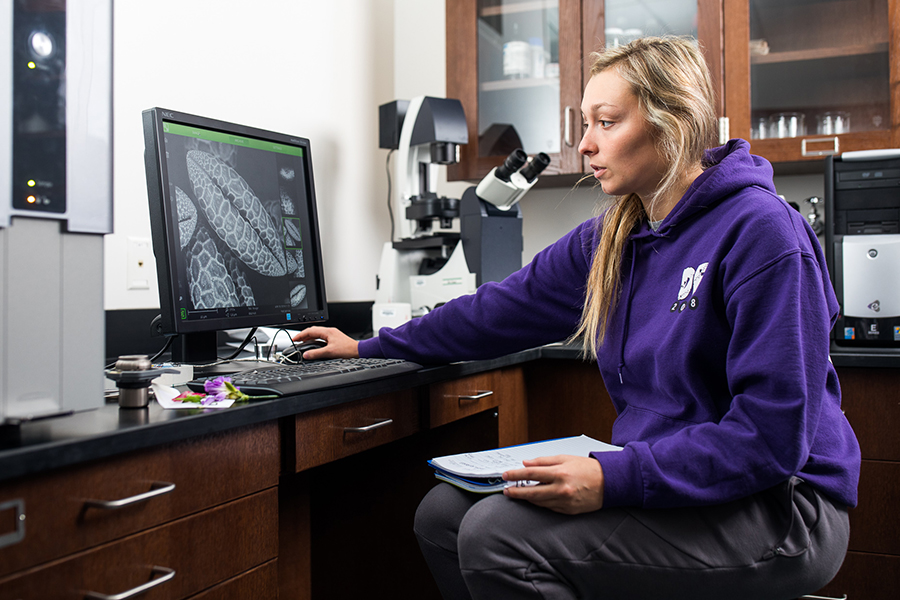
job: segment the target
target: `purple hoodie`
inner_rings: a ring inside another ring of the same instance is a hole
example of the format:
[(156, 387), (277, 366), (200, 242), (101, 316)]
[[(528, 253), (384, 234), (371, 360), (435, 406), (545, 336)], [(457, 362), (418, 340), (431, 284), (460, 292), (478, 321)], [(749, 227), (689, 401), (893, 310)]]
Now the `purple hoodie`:
[[(712, 166), (703, 172), (655, 232), (644, 221), (630, 237), (623, 256), (620, 299), (610, 319), (607, 336), (599, 352), (598, 365), (617, 412), (611, 442), (625, 447), (623, 452), (592, 453), (604, 468), (604, 506), (669, 507), (723, 503), (767, 489), (796, 475), (835, 500), (855, 507), (861, 455), (856, 437), (841, 410), (839, 381), (829, 358), (829, 333), (839, 310), (819, 243), (803, 217), (775, 194), (770, 164), (750, 154), (747, 141), (733, 140), (707, 154)], [(531, 263), (502, 282), (483, 284), (474, 295), (461, 297), (396, 329), (382, 329), (377, 337), (360, 342), (360, 355), (398, 357), (429, 364), (494, 357), (569, 338), (580, 320), (587, 277), (603, 217), (587, 221), (537, 255)]]

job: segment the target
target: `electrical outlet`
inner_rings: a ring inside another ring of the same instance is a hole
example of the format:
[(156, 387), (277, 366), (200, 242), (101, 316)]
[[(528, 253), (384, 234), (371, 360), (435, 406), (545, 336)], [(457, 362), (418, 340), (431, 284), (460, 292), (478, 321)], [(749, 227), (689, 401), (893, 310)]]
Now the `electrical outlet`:
[(151, 263), (152, 253), (151, 240), (148, 238), (129, 237), (127, 249), (127, 290), (144, 290), (150, 288), (150, 278), (152, 274)]

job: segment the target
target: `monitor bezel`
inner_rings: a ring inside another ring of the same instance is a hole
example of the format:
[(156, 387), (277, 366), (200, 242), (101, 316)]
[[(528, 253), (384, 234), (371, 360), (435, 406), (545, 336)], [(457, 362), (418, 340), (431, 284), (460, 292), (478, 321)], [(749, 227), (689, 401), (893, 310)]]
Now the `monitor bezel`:
[[(145, 160), (152, 243), (157, 266), (157, 277), (161, 316), (158, 331), (166, 336), (201, 333), (255, 327), (294, 328), (323, 323), (328, 319), (325, 279), (311, 151), (309, 139), (187, 113), (155, 107), (142, 112), (145, 147)], [(304, 255), (304, 260), (311, 263), (316, 307), (301, 313), (290, 321), (274, 322), (271, 313), (254, 315), (212, 318), (196, 321), (178, 319), (177, 289), (174, 285), (173, 254), (171, 243), (175, 243), (175, 234), (169, 225), (178, 221), (170, 214), (174, 205), (168, 197), (168, 182), (163, 127), (166, 122), (190, 126), (302, 148), (307, 175), (306, 186), (312, 242), (304, 241), (304, 249), (309, 248), (311, 256)]]

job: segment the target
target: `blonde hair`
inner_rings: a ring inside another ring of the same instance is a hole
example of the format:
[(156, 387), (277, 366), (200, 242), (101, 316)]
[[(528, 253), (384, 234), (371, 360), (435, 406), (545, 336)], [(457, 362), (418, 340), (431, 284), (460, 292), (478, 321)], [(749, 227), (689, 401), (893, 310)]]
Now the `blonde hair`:
[[(640, 112), (651, 128), (660, 154), (668, 166), (650, 203), (676, 191), (686, 172), (702, 164), (704, 152), (715, 145), (718, 137), (713, 87), (708, 69), (696, 42), (689, 38), (669, 36), (641, 38), (626, 45), (591, 54), (591, 77), (612, 68), (626, 81), (637, 98)], [(620, 292), (622, 258), (628, 237), (646, 213), (641, 200), (636, 194), (629, 194), (618, 198), (603, 216), (601, 238), (593, 259), (587, 283), (585, 302), (580, 324), (572, 339), (583, 338), (584, 353), (595, 360), (606, 334), (609, 318), (615, 308)]]

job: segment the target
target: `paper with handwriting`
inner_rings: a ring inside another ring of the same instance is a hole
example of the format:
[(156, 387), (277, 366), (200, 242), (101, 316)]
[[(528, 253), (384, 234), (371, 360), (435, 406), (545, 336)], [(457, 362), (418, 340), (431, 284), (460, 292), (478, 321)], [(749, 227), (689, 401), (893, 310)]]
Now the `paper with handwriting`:
[(585, 435), (581, 435), (485, 451), (450, 455), (432, 459), (431, 465), (458, 476), (483, 478), (498, 477), (507, 470), (522, 468), (524, 460), (547, 456), (564, 455), (587, 456), (592, 452), (621, 451), (621, 447), (599, 441)]

